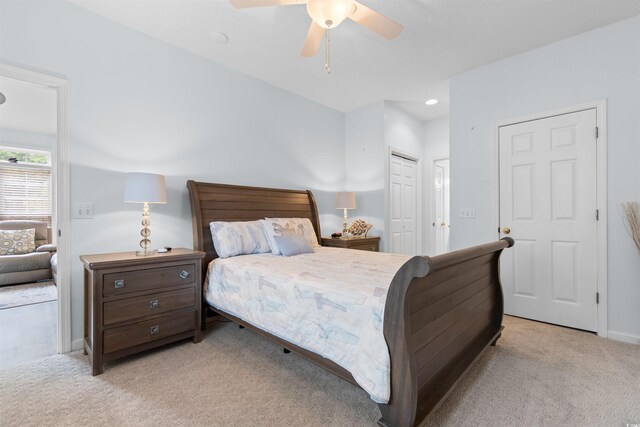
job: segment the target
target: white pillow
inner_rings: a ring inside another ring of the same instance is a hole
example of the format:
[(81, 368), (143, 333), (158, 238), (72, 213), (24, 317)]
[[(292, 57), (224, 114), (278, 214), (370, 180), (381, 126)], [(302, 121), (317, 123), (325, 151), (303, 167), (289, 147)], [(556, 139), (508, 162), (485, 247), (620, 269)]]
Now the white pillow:
[(273, 236), (280, 236), (303, 235), (309, 242), (312, 248), (319, 246), (316, 233), (311, 222), (308, 218), (266, 218), (260, 221), (262, 225), (272, 251), (276, 255), (283, 254)]
[(278, 245), (279, 249), (283, 255), (288, 257), (298, 255), (309, 253), (313, 253), (314, 251), (310, 243), (304, 235), (280, 236), (275, 235), (274, 238)]
[(225, 258), (240, 255), (271, 252), (271, 250), (269, 242), (259, 221), (239, 222), (224, 222), (216, 221), (210, 223), (210, 228), (214, 245), (216, 252), (220, 258)]

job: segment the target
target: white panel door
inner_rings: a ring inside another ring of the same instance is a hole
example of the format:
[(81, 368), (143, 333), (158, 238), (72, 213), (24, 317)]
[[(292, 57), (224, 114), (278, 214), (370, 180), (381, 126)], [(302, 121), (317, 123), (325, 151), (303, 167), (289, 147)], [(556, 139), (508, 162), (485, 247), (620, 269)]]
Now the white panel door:
[(435, 255), (443, 254), (449, 251), (450, 244), (449, 243), (450, 218), (449, 209), (450, 201), (449, 180), (449, 159), (438, 160), (433, 162), (434, 174), (434, 188), (433, 193), (434, 203), (432, 217), (432, 240), (431, 249)]
[(390, 165), (390, 252), (411, 255), (416, 255), (417, 249), (417, 165), (415, 161), (392, 155)]
[(515, 246), (501, 256), (501, 271), (506, 313), (551, 323), (592, 331), (597, 331), (597, 270), (596, 165), (596, 109), (584, 111), (501, 127), (499, 137), (500, 161), (500, 230), (503, 236), (507, 234), (515, 240)]

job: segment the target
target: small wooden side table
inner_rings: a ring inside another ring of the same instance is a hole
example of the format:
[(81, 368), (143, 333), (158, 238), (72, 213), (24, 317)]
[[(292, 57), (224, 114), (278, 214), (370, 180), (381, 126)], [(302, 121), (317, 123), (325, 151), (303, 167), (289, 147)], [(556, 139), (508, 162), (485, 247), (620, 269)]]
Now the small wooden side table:
[(321, 240), (322, 242), (322, 246), (343, 248), (350, 249), (362, 250), (378, 252), (379, 248), (380, 237), (362, 237), (340, 238), (323, 237)]

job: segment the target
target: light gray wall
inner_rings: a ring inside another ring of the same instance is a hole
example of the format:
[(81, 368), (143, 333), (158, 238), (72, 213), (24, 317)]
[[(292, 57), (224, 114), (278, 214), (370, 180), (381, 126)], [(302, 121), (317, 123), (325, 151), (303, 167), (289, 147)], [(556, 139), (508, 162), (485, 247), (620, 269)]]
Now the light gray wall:
[(384, 139), (386, 147), (396, 149), (417, 158), (422, 158), (425, 144), (424, 122), (407, 113), (396, 106), (391, 102), (384, 102)]
[(608, 276), (608, 303), (609, 331), (640, 338), (640, 260), (624, 227), (618, 208), (620, 202), (640, 199), (640, 65), (640, 17), (636, 17), (468, 72), (451, 79), (451, 166), (452, 214), (462, 207), (477, 207), (476, 220), (463, 220), (452, 215), (452, 248), (455, 249), (496, 239), (494, 226), (497, 220), (492, 203), (492, 171), (496, 164), (493, 154), (493, 124), (501, 120), (598, 99), (606, 98), (608, 105), (608, 208), (609, 215)]
[[(384, 187), (385, 183), (384, 168), (384, 103), (382, 101), (345, 114), (345, 178), (344, 191), (356, 191), (356, 198), (357, 208), (348, 212), (351, 219), (359, 218), (363, 219), (374, 226), (368, 235), (375, 236), (382, 236), (384, 229)], [(384, 242), (380, 242), (382, 250)]]
[(57, 1), (4, 1), (0, 2), (0, 61), (66, 76), (70, 80), (71, 100), (71, 202), (92, 201), (95, 205), (95, 219), (72, 221), (72, 340), (82, 338), (83, 296), (80, 254), (133, 250), (139, 242), (139, 221), (141, 206), (122, 202), (125, 173), (129, 171), (153, 172), (167, 175), (168, 204), (151, 206), (152, 246), (192, 247), (190, 211), (185, 183), (187, 179), (249, 185), (313, 189), (318, 202), (323, 228), (328, 231), (341, 222), (333, 206), (335, 193), (344, 184), (344, 115), (164, 43), (65, 2)]
[[(421, 159), (424, 155), (424, 123), (396, 107), (393, 103), (381, 101), (346, 114), (345, 119), (345, 190), (356, 192), (358, 208), (350, 212), (350, 216), (361, 218), (374, 225), (370, 235), (381, 237), (381, 250), (385, 250), (385, 237), (384, 232), (387, 227), (389, 187), (388, 179), (389, 153), (392, 148)], [(423, 170), (419, 171), (419, 181), (424, 177)]]
[(384, 167), (385, 174), (384, 211), (386, 220), (385, 227), (390, 227), (389, 208), (390, 204), (389, 157), (391, 150), (408, 155), (413, 158), (417, 159), (417, 180), (416, 201), (418, 210), (416, 223), (417, 229), (417, 254), (425, 254), (424, 242), (427, 229), (425, 222), (429, 218), (426, 214), (426, 208), (428, 199), (424, 183), (426, 163), (424, 159), (425, 151), (425, 133), (424, 122), (407, 113), (396, 106), (391, 102), (385, 102), (384, 109), (384, 150), (385, 154)]
[(449, 156), (450, 135), (449, 126), (449, 116), (424, 122), (425, 154), (426, 159), (440, 158)]

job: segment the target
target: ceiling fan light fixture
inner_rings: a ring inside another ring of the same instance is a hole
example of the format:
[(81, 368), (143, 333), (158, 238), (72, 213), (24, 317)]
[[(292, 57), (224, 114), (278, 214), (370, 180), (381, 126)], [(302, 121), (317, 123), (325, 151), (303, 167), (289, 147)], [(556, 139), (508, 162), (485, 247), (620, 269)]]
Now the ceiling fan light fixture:
[(351, 15), (355, 7), (353, 0), (308, 0), (307, 5), (307, 11), (309, 15), (317, 24), (326, 29), (335, 28), (347, 18)]

